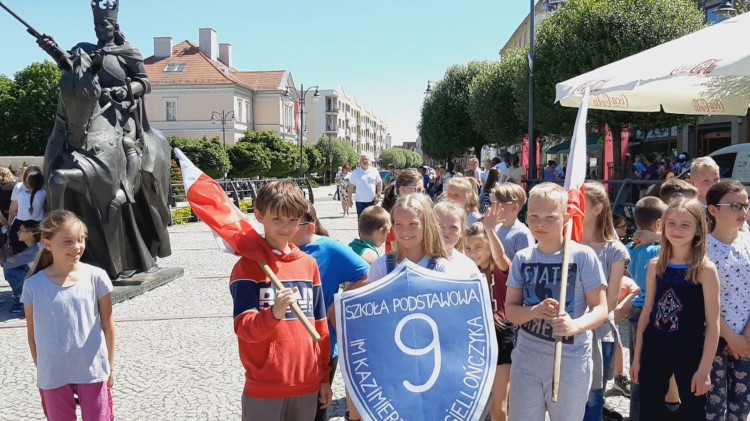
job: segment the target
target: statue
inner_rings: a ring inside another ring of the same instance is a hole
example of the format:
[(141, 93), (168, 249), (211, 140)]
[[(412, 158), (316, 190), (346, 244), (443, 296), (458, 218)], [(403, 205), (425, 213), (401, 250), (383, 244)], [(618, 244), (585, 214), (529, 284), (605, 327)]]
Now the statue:
[(159, 131), (150, 127), (144, 108), (143, 96), (151, 92), (141, 53), (127, 42), (117, 23), (119, 0), (93, 0), (91, 4), (98, 43), (79, 43), (68, 53), (60, 54), (61, 49), (50, 36), (39, 34), (22, 21), (38, 39), (38, 45), (56, 59), (62, 72), (56, 122), (45, 151), (44, 168), (49, 193), (48, 204), (50, 209), (64, 208), (75, 212), (86, 221), (89, 232), (89, 242), (83, 260), (104, 268), (112, 279), (128, 278), (136, 273), (156, 271), (156, 258), (170, 256), (171, 250), (167, 227), (171, 220), (169, 205), (171, 149), (165, 136)]

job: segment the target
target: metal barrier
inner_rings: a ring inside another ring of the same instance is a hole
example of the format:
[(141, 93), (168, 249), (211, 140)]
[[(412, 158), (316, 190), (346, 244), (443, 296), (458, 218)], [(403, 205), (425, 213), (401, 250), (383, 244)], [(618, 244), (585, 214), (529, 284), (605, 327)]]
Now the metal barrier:
[[(232, 200), (237, 207), (241, 209), (241, 203), (250, 201), (251, 205), (247, 211), (252, 212), (252, 205), (255, 201), (259, 190), (266, 184), (272, 181), (276, 181), (279, 179), (245, 179), (215, 180)], [(191, 210), (189, 214), (182, 215), (181, 209), (188, 209), (186, 194), (183, 184), (171, 184), (172, 196), (170, 202), (170, 206), (173, 212), (173, 220), (189, 220), (189, 222), (195, 222), (198, 220)], [(314, 203), (314, 197), (313, 188), (308, 178), (297, 178), (292, 179), (300, 188), (304, 196), (310, 203)]]

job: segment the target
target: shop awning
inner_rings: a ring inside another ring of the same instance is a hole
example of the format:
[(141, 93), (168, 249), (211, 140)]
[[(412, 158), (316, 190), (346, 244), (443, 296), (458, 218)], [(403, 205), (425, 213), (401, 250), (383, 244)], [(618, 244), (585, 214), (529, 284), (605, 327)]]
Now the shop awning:
[[(571, 142), (564, 142), (548, 148), (543, 152), (550, 154), (569, 153)], [(603, 147), (603, 137), (597, 137), (599, 138), (589, 137), (587, 140), (587, 150), (591, 151), (596, 150), (601, 150)]]

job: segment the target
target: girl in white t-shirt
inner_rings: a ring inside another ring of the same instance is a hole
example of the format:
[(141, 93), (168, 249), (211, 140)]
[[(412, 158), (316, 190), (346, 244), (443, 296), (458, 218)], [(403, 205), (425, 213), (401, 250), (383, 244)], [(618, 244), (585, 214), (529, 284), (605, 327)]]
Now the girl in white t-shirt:
[(452, 178), (445, 183), (443, 198), (457, 204), (464, 209), (466, 213), (465, 226), (470, 226), (477, 222), (481, 216), (479, 212), (479, 204), (478, 189), (474, 187), (471, 181), (465, 178)]
[(24, 283), (21, 299), (25, 311), (30, 351), (37, 370), (37, 385), (40, 390), (43, 408), (49, 419), (76, 419), (76, 395), (79, 401), (83, 420), (113, 420), (112, 402), (110, 390), (113, 384), (113, 367), (115, 339), (111, 294), (112, 284), (104, 270), (79, 262), (84, 251), (87, 232), (85, 224), (70, 211), (57, 210), (50, 213), (40, 226), (42, 249), (30, 276)]
[(711, 379), (712, 387), (708, 394), (707, 405), (707, 419), (721, 420), (726, 419), (746, 420), (750, 411), (750, 332), (750, 281), (747, 276), (750, 271), (750, 234), (742, 231), (748, 212), (748, 193), (739, 182), (719, 182), (710, 188), (706, 195), (707, 211), (713, 227), (707, 242), (708, 257), (717, 266), (720, 282), (721, 313), (720, 326), (720, 343), (712, 366)]
[(367, 282), (372, 283), (384, 277), (397, 265), (406, 259), (423, 267), (440, 272), (447, 272), (449, 254), (445, 252), (442, 236), (431, 201), (427, 196), (420, 194), (409, 194), (398, 198), (391, 211), (392, 230), (396, 240), (395, 250), (377, 259), (372, 263)]
[(449, 257), (449, 272), (459, 275), (466, 275), (473, 274), (480, 278), (481, 275), (475, 263), (467, 256), (462, 252), (464, 248), (463, 235), (465, 228), (464, 222), (466, 217), (465, 211), (456, 204), (448, 201), (443, 201), (436, 204), (434, 208), (442, 235), (444, 248)]
[(41, 171), (38, 167), (29, 167), (24, 175), (23, 184), (14, 189), (11, 199), (11, 205), (9, 211), (9, 217), (11, 225), (9, 232), (9, 237), (14, 254), (19, 253), (25, 249), (27, 245), (18, 239), (18, 231), (21, 225), (25, 222), (33, 221), (40, 222), (44, 219), (45, 213), (44, 209), (46, 200), (46, 191), (43, 189), (44, 185), (44, 178)]

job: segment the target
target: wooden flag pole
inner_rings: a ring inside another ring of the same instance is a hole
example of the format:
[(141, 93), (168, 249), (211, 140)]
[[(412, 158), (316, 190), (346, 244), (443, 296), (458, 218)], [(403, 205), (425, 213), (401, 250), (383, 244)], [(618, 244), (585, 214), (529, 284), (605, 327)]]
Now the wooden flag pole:
[[(565, 311), (565, 304), (567, 299), (566, 295), (567, 289), (568, 271), (570, 256), (570, 250), (568, 246), (572, 236), (573, 220), (570, 218), (565, 227), (565, 232), (563, 242), (563, 254), (561, 276), (560, 282), (559, 311)], [(562, 341), (563, 337), (559, 336), (555, 338), (552, 392), (552, 402), (558, 402), (558, 396), (560, 381), (560, 374), (562, 351), (563, 342)]]
[[(314, 327), (295, 301), (294, 300), (290, 306), (292, 311), (303, 325), (314, 341), (315, 343), (321, 340), (320, 336)], [(285, 288), (274, 272), (270, 268), (267, 264), (257, 262), (265, 274), (269, 277), (276, 288), (278, 290)]]

